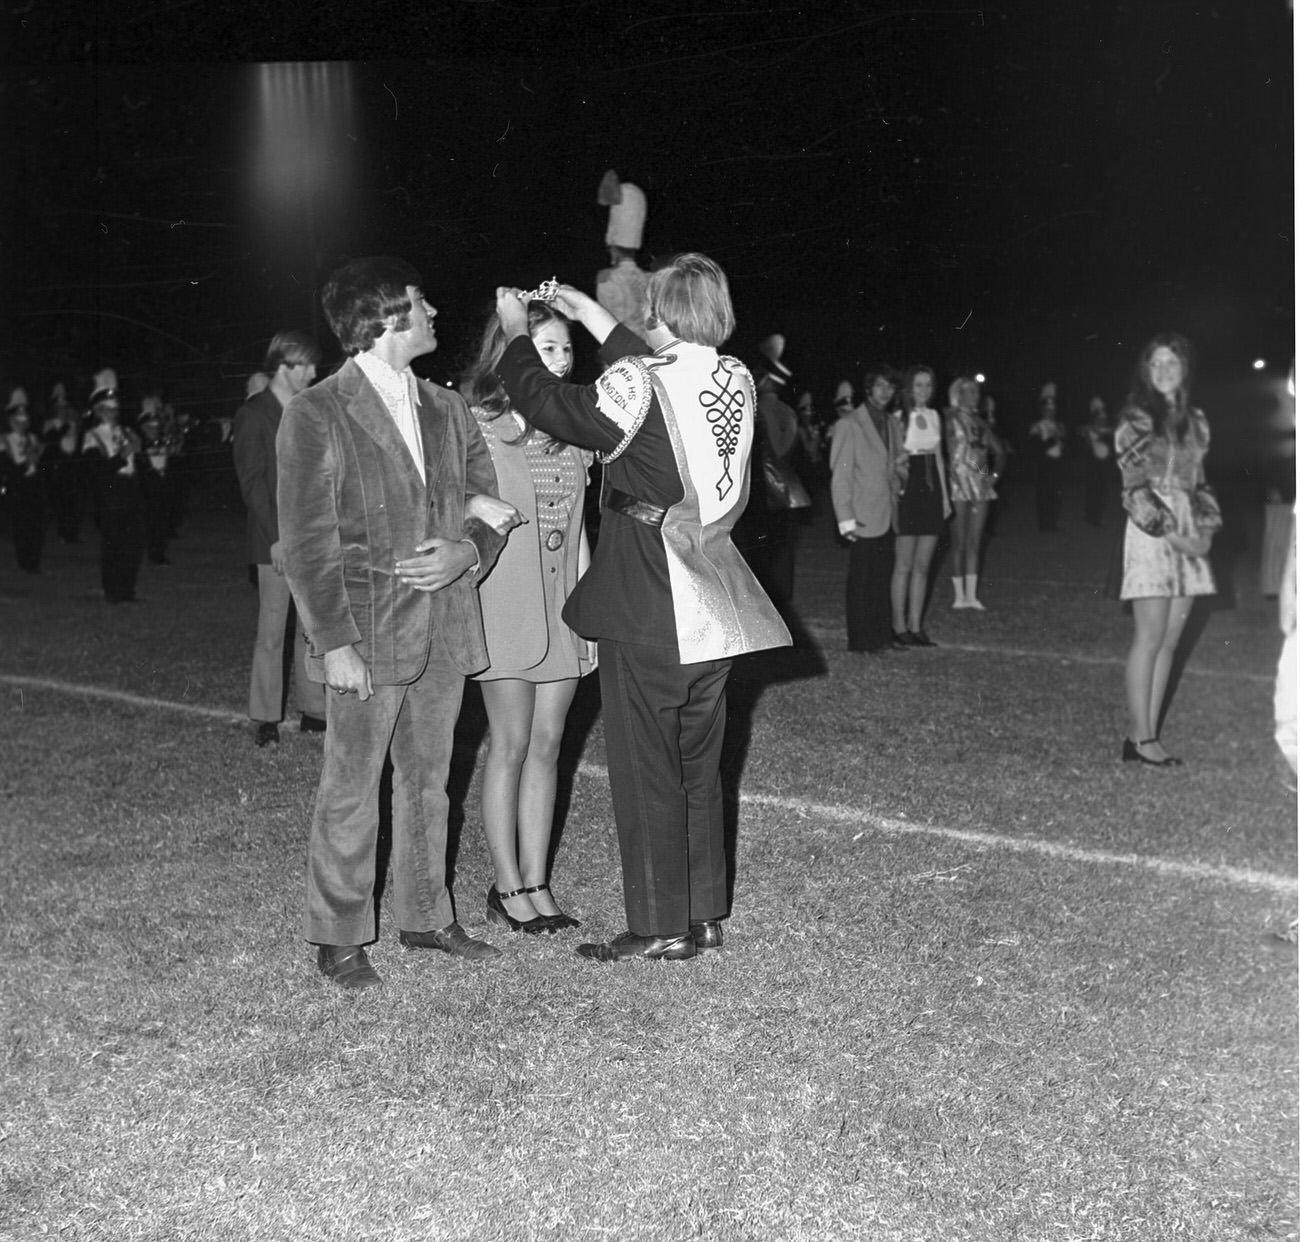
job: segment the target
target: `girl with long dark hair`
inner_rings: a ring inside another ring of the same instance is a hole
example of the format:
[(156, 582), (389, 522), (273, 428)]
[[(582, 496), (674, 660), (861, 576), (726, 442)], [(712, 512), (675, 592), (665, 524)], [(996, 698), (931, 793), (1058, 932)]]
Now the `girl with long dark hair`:
[(1115, 439), (1126, 513), (1121, 599), (1132, 601), (1134, 634), (1125, 669), (1130, 731), (1122, 750), (1123, 760), (1164, 768), (1182, 765), (1160, 744), (1159, 735), (1172, 660), (1195, 597), (1216, 592), (1208, 556), (1212, 536), (1222, 524), (1219, 507), (1205, 480), (1203, 461), (1209, 446), (1209, 427), (1205, 415), (1188, 401), (1193, 358), (1189, 342), (1177, 333), (1163, 333), (1152, 339), (1143, 350), (1126, 407), (1121, 413)]

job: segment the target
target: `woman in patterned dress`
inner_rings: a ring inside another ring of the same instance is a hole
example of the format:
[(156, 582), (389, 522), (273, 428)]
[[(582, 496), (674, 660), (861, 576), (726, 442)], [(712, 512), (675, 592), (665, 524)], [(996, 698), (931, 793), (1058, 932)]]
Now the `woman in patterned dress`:
[[(490, 450), (498, 477), (499, 495), (523, 513), (527, 524), (515, 530), (479, 591), (490, 666), (475, 678), (481, 685), (490, 731), (482, 794), (484, 829), (496, 877), (486, 896), (488, 920), (532, 935), (580, 925), (560, 910), (549, 891), (547, 875), (560, 748), (566, 717), (580, 677), (593, 667), (587, 644), (562, 621), (560, 611), (589, 560), (583, 518), (585, 486), (591, 455), (536, 431), (511, 405), (494, 372), (506, 345), (498, 317), (492, 314), (464, 388)], [(530, 336), (549, 371), (562, 378), (571, 370), (573, 355), (568, 321), (544, 301), (528, 305)]]
[(1218, 505), (1205, 480), (1203, 462), (1209, 443), (1209, 425), (1202, 411), (1189, 404), (1188, 391), (1192, 368), (1190, 343), (1177, 333), (1158, 334), (1143, 350), (1126, 408), (1122, 411), (1115, 437), (1126, 514), (1121, 599), (1132, 601), (1134, 636), (1125, 668), (1130, 731), (1122, 750), (1123, 760), (1161, 767), (1179, 766), (1182, 761), (1169, 755), (1158, 739), (1172, 659), (1196, 595), (1214, 594), (1215, 585), (1207, 557), (1212, 536), (1222, 523)]
[(973, 379), (963, 376), (954, 380), (949, 389), (950, 406), (945, 419), (949, 467), (949, 483), (953, 510), (952, 533), (952, 553), (954, 608), (985, 611), (977, 596), (981, 550), (990, 503), (997, 498), (994, 485), (998, 477), (998, 456), (992, 431), (979, 412), (980, 385)]

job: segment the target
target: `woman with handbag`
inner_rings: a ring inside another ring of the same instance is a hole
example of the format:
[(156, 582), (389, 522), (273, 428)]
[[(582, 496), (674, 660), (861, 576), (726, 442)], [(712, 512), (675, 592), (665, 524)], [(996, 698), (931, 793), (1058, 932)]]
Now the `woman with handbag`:
[[(495, 874), (486, 896), (488, 921), (534, 936), (581, 925), (560, 909), (549, 890), (548, 869), (557, 787), (558, 760), (568, 712), (581, 676), (595, 667), (593, 646), (573, 632), (559, 614), (590, 560), (583, 518), (586, 481), (592, 455), (536, 430), (511, 402), (495, 371), (507, 344), (499, 318), (494, 311), (485, 326), (476, 360), (469, 369), (463, 388), (489, 449), (497, 475), (499, 496), (524, 514), (525, 524), (514, 530), (479, 592), (490, 667), (474, 676), (481, 689), (490, 729), (481, 799), (485, 835)], [(546, 301), (527, 301), (528, 335), (550, 374), (566, 378), (574, 362), (568, 319)]]
[(976, 380), (963, 376), (953, 381), (949, 389), (950, 406), (945, 418), (953, 518), (951, 527), (954, 609), (986, 610), (977, 596), (981, 551), (990, 504), (998, 497), (994, 486), (999, 476), (993, 433), (978, 411), (980, 390)]
[(1159, 741), (1159, 730), (1173, 657), (1195, 597), (1216, 592), (1208, 556), (1212, 535), (1223, 525), (1218, 504), (1205, 479), (1203, 463), (1209, 444), (1209, 425), (1202, 411), (1189, 404), (1188, 391), (1192, 368), (1190, 343), (1179, 334), (1167, 333), (1155, 336), (1142, 353), (1126, 408), (1121, 414), (1115, 437), (1126, 514), (1120, 598), (1132, 602), (1134, 634), (1125, 669), (1130, 732), (1122, 748), (1123, 761), (1164, 768), (1181, 766), (1182, 761), (1169, 755)]
[(938, 646), (923, 629), (923, 615), (928, 591), (931, 559), (951, 510), (943, 453), (943, 432), (941, 416), (929, 404), (934, 393), (935, 377), (931, 367), (918, 365), (910, 368), (905, 376), (902, 391), (901, 434), (898, 438), (901, 469), (905, 469), (906, 481), (899, 501), (894, 569), (891, 584), (892, 619), (895, 643), (916, 647)]

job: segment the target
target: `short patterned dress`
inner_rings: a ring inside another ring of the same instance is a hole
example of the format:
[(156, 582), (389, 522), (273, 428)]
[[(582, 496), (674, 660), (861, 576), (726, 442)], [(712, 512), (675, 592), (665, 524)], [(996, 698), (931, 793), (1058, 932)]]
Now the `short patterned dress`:
[(1209, 445), (1209, 424), (1200, 409), (1188, 409), (1188, 424), (1182, 440), (1169, 434), (1156, 435), (1150, 414), (1133, 406), (1122, 411), (1115, 437), (1118, 464), (1121, 474), (1124, 506), (1127, 513), (1120, 598), (1124, 600), (1165, 597), (1176, 598), (1215, 594), (1216, 586), (1207, 556), (1188, 556), (1174, 549), (1163, 536), (1173, 531), (1188, 536), (1213, 533), (1223, 525), (1218, 505), (1205, 480), (1203, 461)]
[[(577, 579), (581, 541), (582, 507), (591, 454), (572, 446), (557, 445), (538, 433), (522, 444), (512, 444), (501, 437), (518, 435), (521, 426), (510, 412), (490, 422), (475, 408), (498, 473), (501, 497), (523, 512), (530, 522), (511, 531), (509, 541), (532, 541), (540, 562), (540, 617), (535, 610), (537, 601), (526, 602), (518, 598), (519, 590), (535, 590), (538, 579), (530, 554), (528, 581), (503, 581), (502, 569), (509, 573), (511, 563), (502, 558), (480, 588), (490, 666), (473, 679), (480, 681), (511, 679), (540, 683), (577, 678), (590, 670), (588, 644), (565, 623), (560, 614)], [(523, 624), (531, 611), (540, 632), (544, 616), (545, 645), (522, 639), (510, 643), (510, 650), (498, 649), (492, 636)], [(535, 662), (518, 656), (525, 645), (543, 656)]]
[(948, 478), (951, 498), (954, 502), (981, 503), (997, 499), (990, 462), (991, 433), (986, 421), (978, 415), (960, 408), (953, 408), (947, 412), (946, 423), (949, 470)]
[(928, 408), (918, 408), (902, 414), (901, 453), (905, 455), (906, 480), (899, 500), (897, 534), (904, 536), (939, 536), (944, 530), (944, 482), (942, 476), (942, 420), (938, 412)]

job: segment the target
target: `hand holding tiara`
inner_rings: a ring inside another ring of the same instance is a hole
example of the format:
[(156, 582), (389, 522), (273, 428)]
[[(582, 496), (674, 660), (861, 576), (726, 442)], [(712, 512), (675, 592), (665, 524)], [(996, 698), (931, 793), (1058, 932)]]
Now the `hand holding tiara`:
[(536, 289), (518, 294), (520, 299), (524, 303), (535, 300), (549, 303), (554, 301), (559, 288), (559, 281), (553, 277), (550, 279), (542, 282)]

